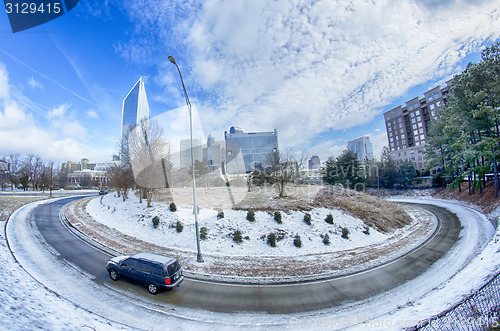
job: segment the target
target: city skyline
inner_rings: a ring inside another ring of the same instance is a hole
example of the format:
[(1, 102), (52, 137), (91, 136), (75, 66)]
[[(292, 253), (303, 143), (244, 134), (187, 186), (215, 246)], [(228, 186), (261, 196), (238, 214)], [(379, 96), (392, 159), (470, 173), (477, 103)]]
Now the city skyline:
[[(382, 146), (388, 146), (383, 113), (432, 88), (445, 82), (465, 68), (468, 62), (479, 62), (480, 51), (500, 38), (499, 15), (497, 1), (449, 1), (439, 4), (423, 1), (393, 4), (369, 2), (301, 3), (295, 1), (238, 3), (219, 1), (200, 3), (136, 3), (110, 0), (106, 2), (92, 1), (81, 3), (62, 17), (32, 29), (12, 34), (5, 12), (0, 13), (0, 29), (3, 33), (0, 51), (0, 157), (14, 153), (40, 155), (44, 160), (58, 162), (86, 157), (98, 161), (111, 160), (120, 139), (121, 108), (124, 95), (141, 75), (147, 87), (151, 118), (158, 117), (185, 106), (182, 89), (175, 69), (166, 57), (173, 54), (181, 68), (193, 108), (197, 107), (205, 138), (212, 132), (216, 141), (223, 140), (223, 131), (232, 125), (245, 127), (246, 131), (269, 131), (275, 128), (280, 132), (280, 147), (303, 149), (310, 155), (317, 155), (323, 160), (339, 155), (349, 140), (368, 135), (373, 145), (374, 157), (379, 158)], [(184, 118), (177, 126), (188, 125)]]

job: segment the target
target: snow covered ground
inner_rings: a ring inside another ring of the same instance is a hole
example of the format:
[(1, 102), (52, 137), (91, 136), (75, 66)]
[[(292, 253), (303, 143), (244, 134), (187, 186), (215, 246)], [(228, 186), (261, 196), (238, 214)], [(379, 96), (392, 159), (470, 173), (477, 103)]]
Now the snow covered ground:
[[(240, 314), (222, 314), (176, 307), (162, 307), (143, 299), (133, 300), (97, 285), (87, 276), (83, 276), (76, 270), (58, 260), (43, 244), (34, 239), (37, 230), (29, 226), (30, 210), (39, 202), (27, 206), (13, 214), (8, 224), (17, 228), (15, 241), (19, 244), (14, 251), (21, 262), (22, 267), (14, 260), (6, 244), (4, 232), (0, 233), (0, 257), (2, 261), (0, 295), (0, 329), (10, 330), (33, 329), (56, 330), (82, 329), (111, 330), (136, 328), (141, 329), (154, 329), (154, 325), (161, 325), (167, 328), (186, 329), (280, 329), (284, 328), (299, 329), (402, 329), (445, 309), (482, 285), (484, 281), (499, 270), (500, 264), (499, 242), (500, 232), (494, 233), (493, 239), (489, 240), (494, 231), (486, 217), (468, 207), (451, 202), (423, 198), (422, 202), (435, 204), (448, 208), (460, 216), (464, 229), (461, 243), (423, 275), (405, 285), (366, 301), (344, 307), (296, 315)], [(29, 261), (40, 258), (51, 272), (41, 273), (31, 267)], [(78, 279), (79, 286), (74, 286), (74, 278)], [(52, 277), (56, 269), (59, 277)]]

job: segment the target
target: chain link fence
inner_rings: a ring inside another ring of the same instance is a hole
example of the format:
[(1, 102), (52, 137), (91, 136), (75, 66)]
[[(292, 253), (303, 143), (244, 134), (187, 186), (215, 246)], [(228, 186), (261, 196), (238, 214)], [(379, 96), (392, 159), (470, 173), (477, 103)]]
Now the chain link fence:
[(500, 273), (499, 273), (477, 291), (466, 298), (456, 305), (441, 313), (426, 320), (422, 321), (417, 325), (406, 330), (408, 331), (425, 330), (423, 331), (434, 330), (440, 331), (447, 330), (453, 331), (458, 330), (500, 330)]

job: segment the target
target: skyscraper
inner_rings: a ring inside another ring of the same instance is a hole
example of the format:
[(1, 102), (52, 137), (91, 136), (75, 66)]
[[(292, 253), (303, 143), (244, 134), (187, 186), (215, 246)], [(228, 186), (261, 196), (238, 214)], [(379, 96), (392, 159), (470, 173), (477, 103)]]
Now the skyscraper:
[(130, 161), (128, 137), (130, 132), (143, 120), (149, 120), (149, 107), (142, 75), (137, 82), (124, 99), (122, 107), (121, 145), (120, 155), (120, 159), (122, 166), (128, 166)]
[[(191, 169), (191, 139), (187, 138), (182, 138), (180, 141), (180, 169)], [(193, 138), (193, 155), (194, 161), (203, 161), (203, 154), (202, 150), (203, 150), (202, 142), (201, 138)]]
[(347, 149), (356, 153), (357, 153), (358, 159), (361, 163), (365, 163), (365, 159), (372, 160), (373, 158), (373, 149), (372, 144), (370, 141), (369, 137), (365, 136), (358, 138), (348, 142)]

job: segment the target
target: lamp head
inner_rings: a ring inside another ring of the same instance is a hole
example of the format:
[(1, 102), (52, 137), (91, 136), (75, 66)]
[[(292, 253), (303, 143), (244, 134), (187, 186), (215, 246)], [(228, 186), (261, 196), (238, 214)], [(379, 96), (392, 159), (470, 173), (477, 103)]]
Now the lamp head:
[(176, 64), (175, 58), (173, 56), (169, 55), (168, 58), (171, 63)]

